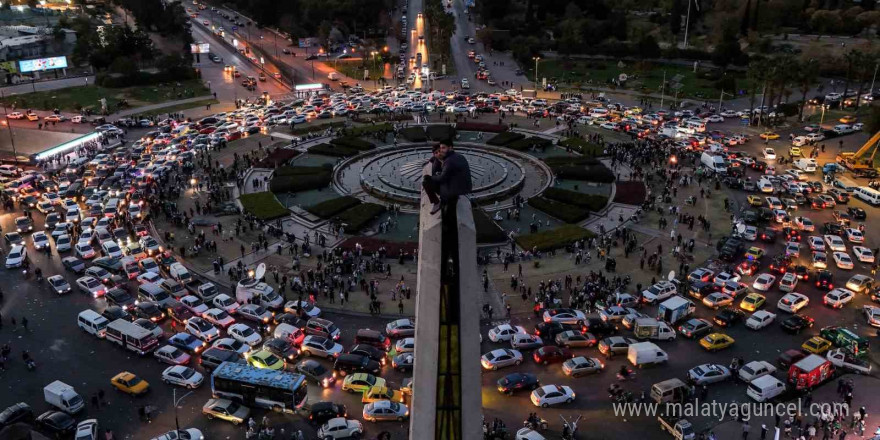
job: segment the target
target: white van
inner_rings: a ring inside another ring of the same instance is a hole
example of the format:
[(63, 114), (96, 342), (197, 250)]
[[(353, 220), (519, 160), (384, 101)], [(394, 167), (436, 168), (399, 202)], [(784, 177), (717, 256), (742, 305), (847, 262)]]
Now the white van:
[(717, 173), (722, 174), (726, 173), (727, 165), (723, 157), (706, 152), (703, 152), (701, 156), (701, 164), (705, 167)]
[(281, 323), (276, 326), (273, 335), (275, 338), (284, 339), (289, 341), (293, 344), (299, 345), (302, 341), (305, 335), (301, 329), (292, 325), (285, 323)]
[(103, 339), (106, 335), (106, 329), (109, 323), (108, 320), (93, 310), (83, 310), (78, 316), (77, 323), (80, 328), (90, 334)]
[(771, 399), (783, 393), (786, 389), (785, 384), (778, 379), (771, 375), (765, 375), (753, 380), (752, 380), (747, 389), (747, 395), (758, 402), (763, 402)]
[(666, 352), (659, 348), (656, 344), (649, 342), (639, 342), (641, 343), (631, 344), (628, 349), (628, 360), (635, 366), (640, 368), (645, 365), (660, 364), (664, 363), (668, 361), (668, 356)]
[(335, 72), (330, 72), (328, 75), (328, 79), (330, 79), (332, 81), (338, 81), (341, 77), (339, 73)]
[(869, 187), (862, 186), (857, 188), (853, 191), (853, 195), (858, 198), (871, 205), (876, 205), (880, 204), (880, 192), (877, 191)]

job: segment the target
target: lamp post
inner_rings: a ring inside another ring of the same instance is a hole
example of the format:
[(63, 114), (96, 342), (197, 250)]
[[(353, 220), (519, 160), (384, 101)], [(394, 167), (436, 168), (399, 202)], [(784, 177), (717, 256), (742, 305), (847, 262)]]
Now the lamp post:
[(176, 387), (173, 390), (173, 403), (174, 407), (175, 425), (175, 431), (179, 439), (179, 424), (177, 412), (177, 408), (180, 402), (186, 397), (192, 393), (192, 391), (188, 392), (179, 398), (176, 397)]
[(535, 62), (535, 78), (534, 83), (535, 81), (535, 90), (536, 96), (537, 98), (538, 82), (538, 70), (539, 62), (541, 58), (537, 56), (536, 56), (532, 58)]
[(3, 106), (5, 118), (4, 123), (7, 127), (9, 131), (9, 135), (13, 152), (15, 163), (16, 167), (18, 163), (18, 158), (16, 149), (14, 141), (14, 136), (11, 125), (8, 118), (8, 113), (5, 101), (2, 90), (0, 90), (0, 98), (3, 102)]
[(824, 122), (825, 112), (828, 107), (828, 105), (824, 104), (822, 106), (822, 111), (820, 120), (820, 124), (821, 126)]

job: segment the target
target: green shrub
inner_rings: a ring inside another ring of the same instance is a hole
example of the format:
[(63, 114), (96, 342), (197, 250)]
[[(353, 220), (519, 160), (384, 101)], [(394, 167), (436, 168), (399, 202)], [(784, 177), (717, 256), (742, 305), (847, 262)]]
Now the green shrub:
[(601, 195), (587, 194), (569, 190), (557, 188), (549, 188), (541, 195), (545, 198), (559, 202), (586, 208), (593, 212), (597, 212), (604, 208), (609, 198)]
[(393, 130), (393, 126), (388, 123), (384, 123), (380, 124), (372, 125), (367, 125), (356, 127), (346, 128), (340, 133), (344, 136), (354, 137), (358, 137), (366, 135), (386, 131), (384, 132), (388, 132)]
[(565, 165), (595, 165), (601, 163), (598, 159), (589, 156), (555, 156), (542, 159), (547, 165), (551, 167)]
[(449, 125), (431, 125), (426, 128), (426, 134), (428, 139), (439, 142), (447, 141), (448, 142), (454, 140), (456, 133), (455, 128)]
[(413, 142), (422, 142), (427, 141), (427, 136), (425, 130), (421, 127), (410, 127), (399, 130), (398, 134), (408, 141)]
[(363, 151), (371, 150), (375, 147), (371, 142), (354, 137), (346, 136), (348, 137), (342, 137), (331, 140), (330, 143), (335, 146), (339, 146), (353, 149)]
[(563, 221), (567, 223), (577, 223), (589, 217), (590, 211), (586, 208), (551, 200), (540, 196), (529, 198), (528, 204), (534, 208)]
[(360, 153), (360, 151), (356, 149), (337, 145), (325, 144), (320, 144), (309, 148), (309, 152), (313, 154), (318, 154), (336, 157), (347, 157), (356, 155)]
[(523, 235), (516, 238), (517, 243), (523, 248), (527, 250), (531, 250), (535, 248), (540, 251), (547, 251), (562, 248), (580, 239), (595, 237), (595, 234), (590, 231), (575, 225), (564, 225), (558, 228), (540, 232), (533, 234)]
[(507, 236), (501, 228), (491, 219), (487, 213), (479, 209), (473, 209), (473, 216), (476, 232), (476, 239), (477, 243), (499, 243), (507, 241)]
[(380, 215), (385, 212), (386, 208), (381, 205), (370, 203), (363, 203), (345, 211), (336, 217), (339, 222), (345, 224), (344, 229), (345, 233), (353, 234), (358, 232)]
[(310, 125), (296, 124), (291, 131), (292, 135), (306, 134), (314, 132), (327, 130), (329, 128), (339, 128), (344, 127), (345, 123), (343, 122), (330, 122), (332, 123), (327, 123), (315, 125)]
[(361, 201), (355, 197), (349, 196), (344, 196), (325, 201), (305, 208), (309, 212), (323, 219), (328, 219), (344, 211), (359, 205)]
[(525, 138), (525, 135), (521, 134), (522, 133), (510, 132), (509, 131), (500, 133), (494, 136), (486, 142), (488, 145), (499, 146), (505, 146), (514, 142)]
[(245, 211), (262, 220), (270, 220), (289, 215), (289, 210), (280, 203), (272, 192), (258, 192), (260, 193), (242, 194), (239, 199)]
[(519, 151), (527, 151), (534, 147), (535, 149), (543, 150), (552, 147), (552, 142), (548, 139), (537, 137), (529, 137), (517, 140), (505, 145), (505, 147)]
[(583, 181), (601, 183), (612, 183), (615, 179), (615, 174), (601, 163), (589, 166), (577, 165), (563, 165), (551, 166), (552, 170), (557, 177), (564, 179), (578, 180)]
[(601, 156), (605, 153), (603, 147), (599, 145), (580, 138), (566, 138), (558, 143), (558, 145), (564, 148), (569, 148), (576, 152), (584, 155), (594, 157)]
[(331, 183), (332, 167), (295, 167), (285, 166), (276, 170), (270, 183), (269, 188), (274, 193), (284, 193), (326, 188)]

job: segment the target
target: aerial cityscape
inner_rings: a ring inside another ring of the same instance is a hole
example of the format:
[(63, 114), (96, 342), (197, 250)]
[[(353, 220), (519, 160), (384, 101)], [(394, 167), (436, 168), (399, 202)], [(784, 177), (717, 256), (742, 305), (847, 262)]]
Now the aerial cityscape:
[(0, 262), (0, 440), (412, 439), (465, 440), (740, 440), (880, 440), (880, 282), (876, 281), (880, 255), (880, 120), (880, 5), (872, 0), (0, 0)]

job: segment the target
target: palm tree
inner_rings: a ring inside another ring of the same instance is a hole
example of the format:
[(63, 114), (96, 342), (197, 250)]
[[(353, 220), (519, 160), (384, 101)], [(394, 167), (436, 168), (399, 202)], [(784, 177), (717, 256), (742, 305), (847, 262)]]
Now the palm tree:
[[(880, 62), (878, 59), (877, 53), (872, 52), (863, 54), (859, 63), (860, 69), (860, 75), (858, 75), (859, 85), (855, 105), (855, 109), (858, 110), (861, 103), (861, 97), (864, 90), (864, 85), (871, 77)], [(871, 93), (873, 93), (872, 89)]]
[[(847, 65), (845, 84), (843, 91), (843, 101), (845, 101), (846, 96), (851, 77), (853, 70), (853, 66), (857, 64), (861, 59), (863, 57), (863, 53), (857, 49), (853, 49), (848, 52), (844, 55), (844, 60), (846, 61)], [(843, 103), (841, 102), (841, 108)]]
[(755, 96), (758, 89), (763, 87), (766, 79), (766, 70), (768, 66), (767, 60), (763, 58), (759, 58), (751, 61), (748, 67), (747, 75), (750, 85), (749, 111), (750, 123), (754, 115), (752, 111), (755, 107)]
[(803, 122), (805, 105), (807, 101), (807, 94), (812, 86), (818, 80), (818, 62), (814, 59), (810, 59), (805, 61), (801, 61), (796, 67), (795, 75), (795, 79), (800, 88), (802, 95), (799, 112), (799, 120)]

